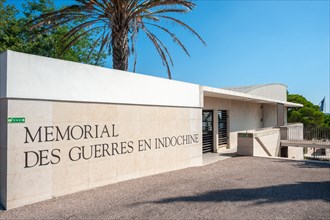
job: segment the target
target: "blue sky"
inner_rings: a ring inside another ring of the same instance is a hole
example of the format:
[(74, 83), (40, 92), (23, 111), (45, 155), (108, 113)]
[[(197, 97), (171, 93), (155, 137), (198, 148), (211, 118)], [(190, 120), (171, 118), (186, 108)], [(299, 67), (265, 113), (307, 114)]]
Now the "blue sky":
[[(194, 12), (182, 18), (196, 29), (203, 37), (207, 43), (206, 48), (192, 36), (180, 29), (181, 36), (191, 53), (191, 58), (184, 56), (184, 53), (177, 48), (170, 48), (174, 55), (175, 65), (172, 70), (174, 79), (216, 87), (225, 87), (277, 82), (287, 84), (290, 93), (300, 93), (317, 105), (326, 95), (327, 109), (329, 113), (330, 94), (329, 89), (330, 80), (329, 65), (329, 1), (214, 1), (195, 1), (197, 6)], [(156, 58), (156, 53), (153, 49), (146, 45), (145, 53), (140, 56), (137, 72), (166, 77), (166, 71), (158, 67), (162, 64)]]
[[(299, 93), (317, 105), (326, 96), (326, 111), (330, 112), (329, 102), (330, 104), (329, 29), (329, 14), (330, 8), (328, 0), (320, 1), (270, 1), (266, 0), (254, 1), (243, 1), (203, 0), (195, 0), (196, 8), (192, 13), (179, 17), (198, 31), (207, 43), (206, 47), (187, 31), (172, 24), (166, 25), (177, 34), (187, 47), (191, 55), (190, 58), (164, 34), (158, 33), (162, 39), (166, 41), (174, 62), (172, 69), (173, 79), (188, 82), (215, 87), (226, 87), (267, 83), (283, 83), (287, 85), (290, 93)], [(137, 72), (158, 77), (167, 77), (166, 69), (162, 65), (154, 46), (141, 34), (138, 38), (138, 57)], [(8, 3), (20, 4), (25, 0), (8, 0)], [(71, 1), (57, 0), (58, 6)], [(105, 65), (111, 68), (111, 60)]]

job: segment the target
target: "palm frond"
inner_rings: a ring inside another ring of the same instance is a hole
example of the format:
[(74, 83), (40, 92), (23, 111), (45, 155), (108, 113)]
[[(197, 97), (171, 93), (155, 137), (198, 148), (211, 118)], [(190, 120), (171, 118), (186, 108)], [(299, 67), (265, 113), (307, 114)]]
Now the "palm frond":
[(186, 54), (186, 55), (190, 57), (190, 55), (188, 51), (181, 41), (179, 39), (175, 34), (171, 32), (167, 29), (159, 25), (150, 23), (145, 23), (150, 25), (156, 27), (162, 30), (170, 35), (174, 41), (176, 43), (183, 49)]
[(168, 56), (173, 67), (173, 62), (170, 54), (167, 48), (159, 38), (151, 32), (144, 26), (143, 25), (142, 29), (146, 34), (148, 38), (152, 41), (156, 48), (161, 58), (163, 65), (167, 68), (168, 78), (171, 79), (172, 79), (171, 73), (167, 57)]
[[(76, 0), (75, 4), (63, 8), (56, 11), (43, 14), (31, 21), (31, 34), (46, 33), (63, 25), (69, 24), (70, 28), (62, 37), (63, 43), (63, 51), (67, 50), (78, 42), (82, 36), (95, 34), (93, 38), (91, 47), (88, 55), (88, 59), (94, 51), (98, 50), (96, 63), (102, 51), (107, 50), (108, 54), (112, 54), (114, 68), (127, 69), (128, 56), (134, 55), (133, 71), (136, 71), (137, 58), (136, 41), (139, 30), (143, 31), (154, 46), (161, 59), (162, 63), (167, 68), (168, 78), (172, 78), (170, 67), (173, 63), (170, 52), (160, 38), (156, 34), (151, 32), (147, 27), (153, 27), (168, 34), (177, 45), (184, 51), (186, 55), (190, 56), (189, 52), (177, 35), (159, 23), (166, 20), (175, 23), (184, 28), (197, 37), (202, 43), (206, 45), (205, 41), (201, 37), (195, 30), (185, 23), (177, 18), (173, 17), (174, 14), (184, 14), (189, 12), (194, 9), (195, 5), (191, 0)], [(121, 65), (117, 62), (127, 62)]]
[(194, 35), (198, 37), (201, 42), (205, 45), (206, 45), (206, 43), (202, 38), (195, 30), (185, 23), (175, 18), (167, 16), (162, 16), (164, 15), (160, 16), (159, 17), (167, 19), (173, 21), (186, 28), (194, 34)]

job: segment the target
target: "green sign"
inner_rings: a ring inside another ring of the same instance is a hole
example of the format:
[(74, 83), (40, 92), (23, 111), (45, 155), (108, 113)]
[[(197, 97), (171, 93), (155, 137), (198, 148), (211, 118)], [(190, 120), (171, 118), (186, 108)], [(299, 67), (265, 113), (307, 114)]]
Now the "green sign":
[(23, 117), (11, 117), (7, 119), (8, 123), (25, 123), (25, 118)]

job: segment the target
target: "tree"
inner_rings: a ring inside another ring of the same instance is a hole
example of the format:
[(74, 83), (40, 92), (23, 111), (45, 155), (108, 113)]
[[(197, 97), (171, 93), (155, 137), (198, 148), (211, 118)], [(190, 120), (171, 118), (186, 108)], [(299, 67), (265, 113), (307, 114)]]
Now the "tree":
[[(34, 28), (38, 28), (42, 27), (46, 30), (51, 30), (78, 19), (82, 22), (76, 24), (63, 38), (67, 49), (79, 41), (85, 35), (97, 30), (101, 33), (94, 37), (94, 45), (90, 48), (92, 51), (97, 50), (101, 52), (105, 50), (112, 54), (113, 68), (126, 71), (128, 68), (128, 59), (130, 54), (134, 55), (135, 59), (134, 64), (134, 72), (135, 70), (136, 58), (137, 54), (135, 48), (136, 38), (140, 30), (143, 31), (153, 44), (162, 60), (163, 64), (167, 70), (168, 76), (171, 80), (170, 64), (174, 65), (171, 56), (166, 46), (150, 29), (150, 27), (156, 28), (168, 34), (176, 44), (180, 46), (188, 56), (190, 56), (187, 49), (175, 34), (162, 25), (162, 21), (169, 21), (185, 28), (188, 30), (205, 44), (199, 34), (184, 22), (168, 14), (182, 14), (190, 12), (196, 5), (189, 0), (91, 0), (76, 0), (76, 4), (68, 6), (62, 9), (52, 12), (43, 14), (34, 20)], [(101, 47), (97, 47), (98, 43)]]
[(325, 114), (324, 117), (324, 125), (322, 126), (326, 127), (330, 127), (330, 114), (328, 113), (329, 114)]
[(319, 106), (315, 105), (309, 101), (304, 97), (302, 95), (294, 94), (288, 94), (287, 99), (290, 102), (299, 103), (304, 105), (304, 107), (300, 108), (290, 108), (288, 111), (288, 122), (291, 123), (299, 122), (304, 124), (304, 126), (323, 127), (330, 127), (330, 115), (325, 114), (319, 110)]
[(92, 44), (91, 35), (86, 35), (80, 39), (74, 47), (69, 48), (63, 52), (63, 45), (61, 41), (62, 37), (73, 27), (70, 26), (76, 24), (79, 20), (73, 20), (72, 24), (68, 24), (51, 30), (46, 30), (42, 27), (36, 28), (31, 32), (29, 23), (42, 13), (49, 13), (55, 10), (55, 6), (53, 0), (28, 1), (22, 5), (23, 11), (20, 13), (14, 5), (6, 4), (6, 0), (0, 0), (0, 52), (7, 50), (13, 50), (15, 51), (61, 59), (91, 64), (103, 64), (105, 57), (106, 57), (104, 53), (99, 54), (95, 52), (90, 54), (88, 49)]
[(10, 5), (5, 5), (5, 0), (0, 0), (0, 51), (4, 51), (8, 48), (14, 48), (18, 47), (15, 45), (21, 45), (21, 40), (17, 37), (16, 37), (20, 31), (21, 27), (19, 22), (17, 21), (16, 16), (18, 13), (18, 11), (14, 6)]
[(324, 115), (323, 113), (319, 111), (315, 111), (313, 114), (312, 119), (313, 123), (318, 126), (322, 126), (324, 122)]
[(288, 122), (292, 123), (297, 122), (302, 122), (303, 120), (303, 118), (301, 114), (297, 111), (291, 111), (289, 115), (288, 116)]

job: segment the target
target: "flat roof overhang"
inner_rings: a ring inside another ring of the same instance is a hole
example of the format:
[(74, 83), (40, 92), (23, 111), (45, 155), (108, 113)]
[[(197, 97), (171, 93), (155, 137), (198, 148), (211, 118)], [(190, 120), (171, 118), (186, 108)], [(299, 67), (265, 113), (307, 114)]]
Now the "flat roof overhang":
[(242, 101), (271, 104), (282, 104), (287, 107), (303, 107), (303, 105), (301, 104), (294, 103), (280, 100), (272, 99), (254, 95), (232, 91), (230, 90), (215, 88), (203, 86), (201, 86), (201, 88), (204, 97), (210, 97), (228, 99)]

